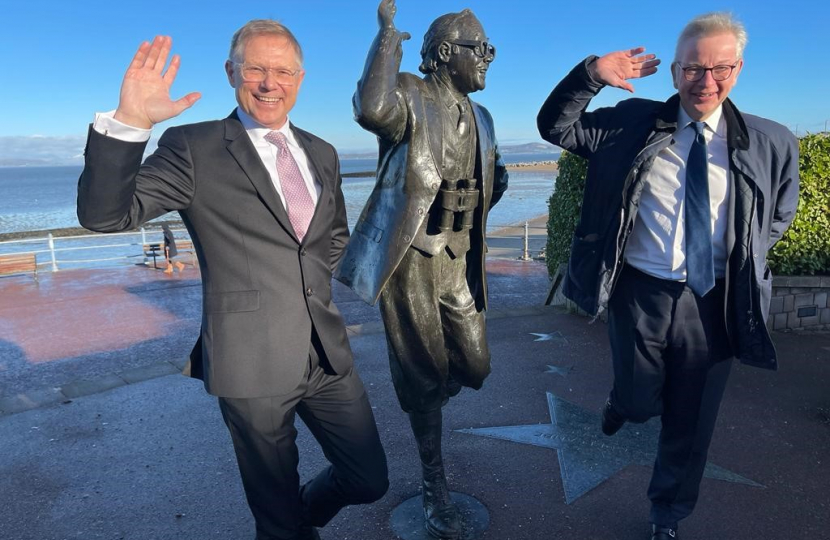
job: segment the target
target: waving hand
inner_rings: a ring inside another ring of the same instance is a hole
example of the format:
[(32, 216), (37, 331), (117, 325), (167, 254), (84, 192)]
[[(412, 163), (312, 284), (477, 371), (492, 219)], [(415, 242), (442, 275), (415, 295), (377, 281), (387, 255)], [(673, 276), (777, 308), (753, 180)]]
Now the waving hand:
[(202, 95), (197, 92), (192, 92), (174, 102), (170, 97), (170, 89), (177, 74), (180, 64), (180, 58), (177, 54), (173, 56), (168, 67), (164, 70), (173, 40), (168, 36), (156, 36), (152, 43), (145, 42), (141, 44), (127, 70), (122, 83), (119, 105), (114, 118), (132, 127), (149, 128), (158, 123), (176, 116), (194, 104)]
[(623, 89), (633, 93), (635, 88), (628, 82), (629, 79), (640, 78), (652, 75), (657, 71), (657, 66), (662, 62), (653, 54), (641, 55), (645, 50), (644, 46), (631, 49), (609, 53), (597, 59), (591, 67), (591, 75), (596, 81), (606, 85)]

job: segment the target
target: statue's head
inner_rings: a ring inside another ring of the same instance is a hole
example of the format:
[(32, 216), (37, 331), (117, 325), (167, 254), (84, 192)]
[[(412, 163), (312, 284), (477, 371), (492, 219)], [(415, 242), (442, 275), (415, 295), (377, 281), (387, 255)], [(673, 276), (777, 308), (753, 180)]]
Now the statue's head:
[(421, 50), (422, 62), (419, 68), (422, 73), (429, 74), (445, 69), (450, 81), (460, 93), (466, 94), (484, 89), (486, 72), (495, 55), (495, 48), (488, 43), (483, 27), (471, 10), (466, 9), (458, 13), (449, 13), (438, 18), (431, 24), (424, 37), (424, 42)]

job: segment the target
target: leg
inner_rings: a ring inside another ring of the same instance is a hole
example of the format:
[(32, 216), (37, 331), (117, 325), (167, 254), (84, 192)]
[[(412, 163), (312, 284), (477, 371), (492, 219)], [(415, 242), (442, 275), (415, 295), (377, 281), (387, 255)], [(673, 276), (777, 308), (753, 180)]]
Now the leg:
[(409, 414), (410, 422), (417, 444), (422, 467), (422, 483), (425, 526), (429, 534), (442, 539), (452, 539), (460, 537), (463, 528), (457, 506), (451, 500), (442, 459), (442, 412), (440, 408), (429, 412), (413, 412)]
[(609, 303), (609, 334), (614, 370), (614, 384), (609, 398), (613, 409), (621, 418), (640, 423), (663, 412), (662, 396), (665, 373), (664, 355), (668, 337), (676, 294), (682, 289), (682, 284), (669, 282), (648, 276), (626, 265)]
[(463, 386), (480, 389), (491, 370), (489, 347), (486, 338), (485, 312), (478, 310), (469, 288), (466, 275), (467, 266), (464, 258), (451, 259), (445, 255), (442, 262), (443, 268), (439, 299), (439, 304), (450, 378)]
[(723, 320), (723, 285), (720, 281), (715, 289), (704, 298), (698, 298), (687, 288), (678, 302), (671, 334), (671, 348), (667, 362), (667, 377), (664, 395), (665, 408), (654, 471), (648, 493), (652, 502), (651, 521), (656, 525), (676, 528), (678, 521), (688, 516), (694, 508), (719, 407), (731, 367), (731, 354)]
[(289, 395), (271, 398), (243, 399), (219, 398), (220, 409), (231, 436), (248, 504), (255, 519), (258, 540), (285, 539), (296, 539), (301, 526), (300, 518), (302, 506), (299, 494), (298, 453), (295, 443), (297, 433), (294, 427), (295, 406), (301, 395), (301, 390)]
[(386, 457), (380, 441), (374, 417), (363, 384), (355, 370), (345, 375), (330, 375), (318, 367), (312, 371), (309, 384), (314, 390), (297, 406), (297, 412), (321, 446), (327, 459), (331, 464), (301, 488), (304, 517), (309, 524), (322, 528), (346, 505), (371, 503), (381, 498), (388, 490), (388, 475)]
[(448, 384), (450, 375), (448, 347), (445, 343), (445, 334), (439, 309), (438, 288), (443, 278), (441, 261), (448, 256), (444, 252), (434, 257), (426, 256), (414, 249), (410, 249), (380, 296), (380, 308), (386, 331), (392, 378), (402, 409), (410, 414), (410, 422), (417, 444), (422, 467), (423, 501), (426, 528), (431, 534), (440, 538), (455, 538), (460, 535), (462, 527), (457, 507), (450, 500), (443, 464), (441, 448), (442, 417), (441, 408), (451, 394), (460, 390), (459, 384)]

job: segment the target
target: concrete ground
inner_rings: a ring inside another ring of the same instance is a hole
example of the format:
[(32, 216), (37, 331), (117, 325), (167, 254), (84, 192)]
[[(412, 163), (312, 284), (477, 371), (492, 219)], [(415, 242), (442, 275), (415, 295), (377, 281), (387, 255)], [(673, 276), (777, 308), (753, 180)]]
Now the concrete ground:
[[(171, 277), (144, 267), (46, 274), (37, 285), (27, 276), (0, 279), (0, 506), (0, 540), (137, 539), (217, 540), (253, 538), (253, 522), (245, 502), (229, 439), (214, 399), (205, 393), (200, 383), (177, 374), (199, 330), (200, 296), (198, 270), (191, 268)], [(521, 246), (511, 230), (490, 238), (489, 275), (492, 307), (487, 320), (493, 371), (482, 391), (464, 391), (445, 407), (445, 455), (452, 489), (478, 498), (490, 512), (490, 525), (484, 540), (611, 539), (648, 539), (646, 488), (656, 425), (628, 426), (611, 439), (599, 433), (599, 411), (612, 381), (605, 326), (542, 304), (547, 294), (547, 274), (542, 262), (516, 260)], [(830, 524), (830, 449), (830, 334), (774, 333), (782, 365), (777, 374), (735, 365), (709, 456), (714, 473), (702, 483), (702, 498), (695, 513), (680, 525), (683, 540), (825, 538)], [(334, 295), (348, 325), (357, 366), (369, 392), (389, 462), (391, 487), (387, 495), (374, 505), (347, 508), (320, 532), (324, 540), (394, 540), (388, 517), (400, 503), (419, 492), (418, 458), (406, 418), (398, 407), (389, 378), (385, 340), (376, 310), (361, 303), (350, 291), (338, 286)], [(301, 472), (306, 479), (322, 467), (325, 461), (309, 432), (300, 428)], [(530, 252), (540, 250), (544, 230), (536, 230)]]

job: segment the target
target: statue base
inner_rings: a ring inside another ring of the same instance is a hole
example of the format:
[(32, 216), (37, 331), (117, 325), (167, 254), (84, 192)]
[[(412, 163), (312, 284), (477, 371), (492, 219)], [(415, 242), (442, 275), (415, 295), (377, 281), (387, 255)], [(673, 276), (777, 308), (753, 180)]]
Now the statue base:
[[(405, 501), (393, 510), (390, 519), (390, 527), (400, 540), (435, 540), (435, 537), (428, 533), (424, 526), (424, 516), (422, 498), (420, 494)], [(489, 514), (485, 506), (476, 499), (466, 494), (451, 492), (450, 495), (452, 500), (458, 507), (464, 526), (464, 531), (458, 540), (477, 540), (489, 526)]]

